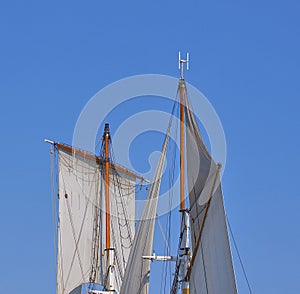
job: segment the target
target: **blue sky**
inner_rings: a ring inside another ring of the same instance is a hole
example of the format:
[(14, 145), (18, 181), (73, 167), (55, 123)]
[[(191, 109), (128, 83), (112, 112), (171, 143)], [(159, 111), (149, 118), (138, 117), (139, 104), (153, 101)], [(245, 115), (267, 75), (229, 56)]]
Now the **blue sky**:
[[(95, 93), (108, 84), (131, 75), (153, 73), (177, 76), (177, 50), (191, 52), (190, 71), (186, 73), (186, 79), (204, 93), (214, 106), (223, 124), (227, 141), (227, 162), (223, 184), (227, 211), (254, 293), (299, 293), (300, 236), (299, 229), (299, 193), (297, 185), (300, 161), (299, 115), (300, 99), (300, 40), (299, 1), (257, 1), (176, 1), (130, 1), (126, 2), (80, 1), (11, 1), (0, 3), (0, 81), (1, 185), (0, 228), (1, 232), (0, 269), (1, 288), (10, 293), (50, 293), (55, 292), (55, 267), (51, 209), (49, 147), (42, 141), (46, 137), (71, 144), (74, 126), (83, 106)], [(238, 276), (241, 293), (247, 293), (242, 277)]]

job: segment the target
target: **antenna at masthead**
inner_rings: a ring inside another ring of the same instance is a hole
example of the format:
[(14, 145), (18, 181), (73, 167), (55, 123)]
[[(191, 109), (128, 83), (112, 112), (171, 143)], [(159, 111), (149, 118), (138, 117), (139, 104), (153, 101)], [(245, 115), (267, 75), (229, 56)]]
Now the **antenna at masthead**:
[(186, 63), (186, 69), (189, 70), (189, 53), (186, 54), (186, 59), (181, 59), (181, 54), (179, 50), (178, 59), (178, 67), (180, 71), (180, 79), (184, 79), (184, 63)]

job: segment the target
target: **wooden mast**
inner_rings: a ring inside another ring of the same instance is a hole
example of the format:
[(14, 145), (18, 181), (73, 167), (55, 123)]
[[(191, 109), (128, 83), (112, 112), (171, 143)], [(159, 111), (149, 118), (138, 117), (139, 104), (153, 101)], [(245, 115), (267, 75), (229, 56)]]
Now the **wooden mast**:
[(103, 137), (104, 143), (104, 148), (105, 176), (105, 206), (106, 212), (105, 210), (106, 224), (106, 246), (105, 250), (107, 259), (106, 261), (107, 269), (104, 288), (107, 291), (115, 293), (115, 256), (114, 249), (111, 243), (111, 235), (110, 237), (111, 232), (110, 209), (110, 183), (109, 179), (110, 163), (109, 151), (110, 145), (110, 134), (109, 125), (110, 124), (106, 123), (104, 129), (104, 133)]
[(110, 139), (109, 124), (105, 124), (104, 133), (103, 138), (105, 146), (105, 197), (106, 217), (106, 249), (108, 249), (111, 247), (110, 240), (110, 203), (109, 176), (110, 163), (109, 154), (109, 143)]
[(178, 66), (180, 70), (179, 90), (180, 94), (180, 209), (181, 211), (185, 210), (185, 171), (184, 161), (185, 147), (185, 103), (184, 98), (186, 90), (186, 87), (184, 79), (184, 63), (186, 63), (187, 70), (189, 67), (189, 55), (187, 52), (187, 56), (186, 60), (180, 58), (180, 51), (179, 53)]
[(180, 77), (179, 87), (180, 93), (180, 209), (181, 211), (185, 210), (185, 203), (184, 188), (185, 190), (184, 183), (185, 179), (184, 168), (184, 143), (185, 139), (184, 120), (185, 119), (184, 112), (184, 97), (185, 85), (183, 77)]
[(186, 208), (185, 201), (185, 168), (184, 164), (185, 144), (185, 102), (186, 86), (183, 73), (184, 71), (184, 64), (185, 62), (188, 70), (189, 55), (187, 53), (187, 57), (185, 60), (180, 58), (180, 51), (179, 53), (178, 65), (180, 70), (179, 90), (180, 94), (180, 201), (181, 223), (181, 236), (179, 255), (178, 257), (180, 261), (179, 274), (181, 284), (182, 294), (189, 294), (189, 282), (186, 277), (190, 258), (190, 244), (189, 237), (190, 233), (189, 214)]

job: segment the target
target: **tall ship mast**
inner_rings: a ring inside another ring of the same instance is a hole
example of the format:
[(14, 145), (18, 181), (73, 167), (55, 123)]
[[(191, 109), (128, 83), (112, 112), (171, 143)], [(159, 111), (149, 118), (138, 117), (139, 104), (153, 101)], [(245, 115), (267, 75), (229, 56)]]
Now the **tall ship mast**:
[(220, 178), (221, 163), (215, 163), (204, 142), (189, 102), (183, 69), (188, 68), (189, 56), (182, 60), (179, 52), (178, 64), (180, 73), (177, 91), (178, 95), (173, 108), (178, 105), (179, 127), (179, 175), (180, 179), (178, 217), (180, 221), (176, 236), (172, 236), (178, 243), (178, 249), (171, 255), (156, 255), (153, 251), (155, 224), (158, 220), (157, 210), (165, 164), (173, 121), (172, 115), (169, 122), (154, 176), (149, 185), (139, 221), (136, 223), (136, 199), (137, 187), (141, 187), (148, 180), (115, 162), (112, 150), (113, 145), (109, 124), (105, 124), (101, 142), (101, 149), (98, 155), (70, 146), (49, 140), (45, 140), (52, 145), (51, 153), (56, 157), (58, 185), (57, 214), (57, 261), (56, 294), (103, 294), (107, 293), (126, 294), (142, 294), (151, 293), (151, 262), (169, 263), (172, 267), (172, 280), (168, 288), (168, 293), (235, 294), (237, 290), (230, 246)]

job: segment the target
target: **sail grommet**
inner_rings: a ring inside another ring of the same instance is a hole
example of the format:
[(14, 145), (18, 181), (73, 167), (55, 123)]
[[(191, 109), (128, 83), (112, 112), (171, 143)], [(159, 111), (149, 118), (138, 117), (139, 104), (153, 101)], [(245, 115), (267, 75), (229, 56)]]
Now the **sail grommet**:
[(68, 199), (68, 195), (69, 194), (65, 193), (65, 198)]

